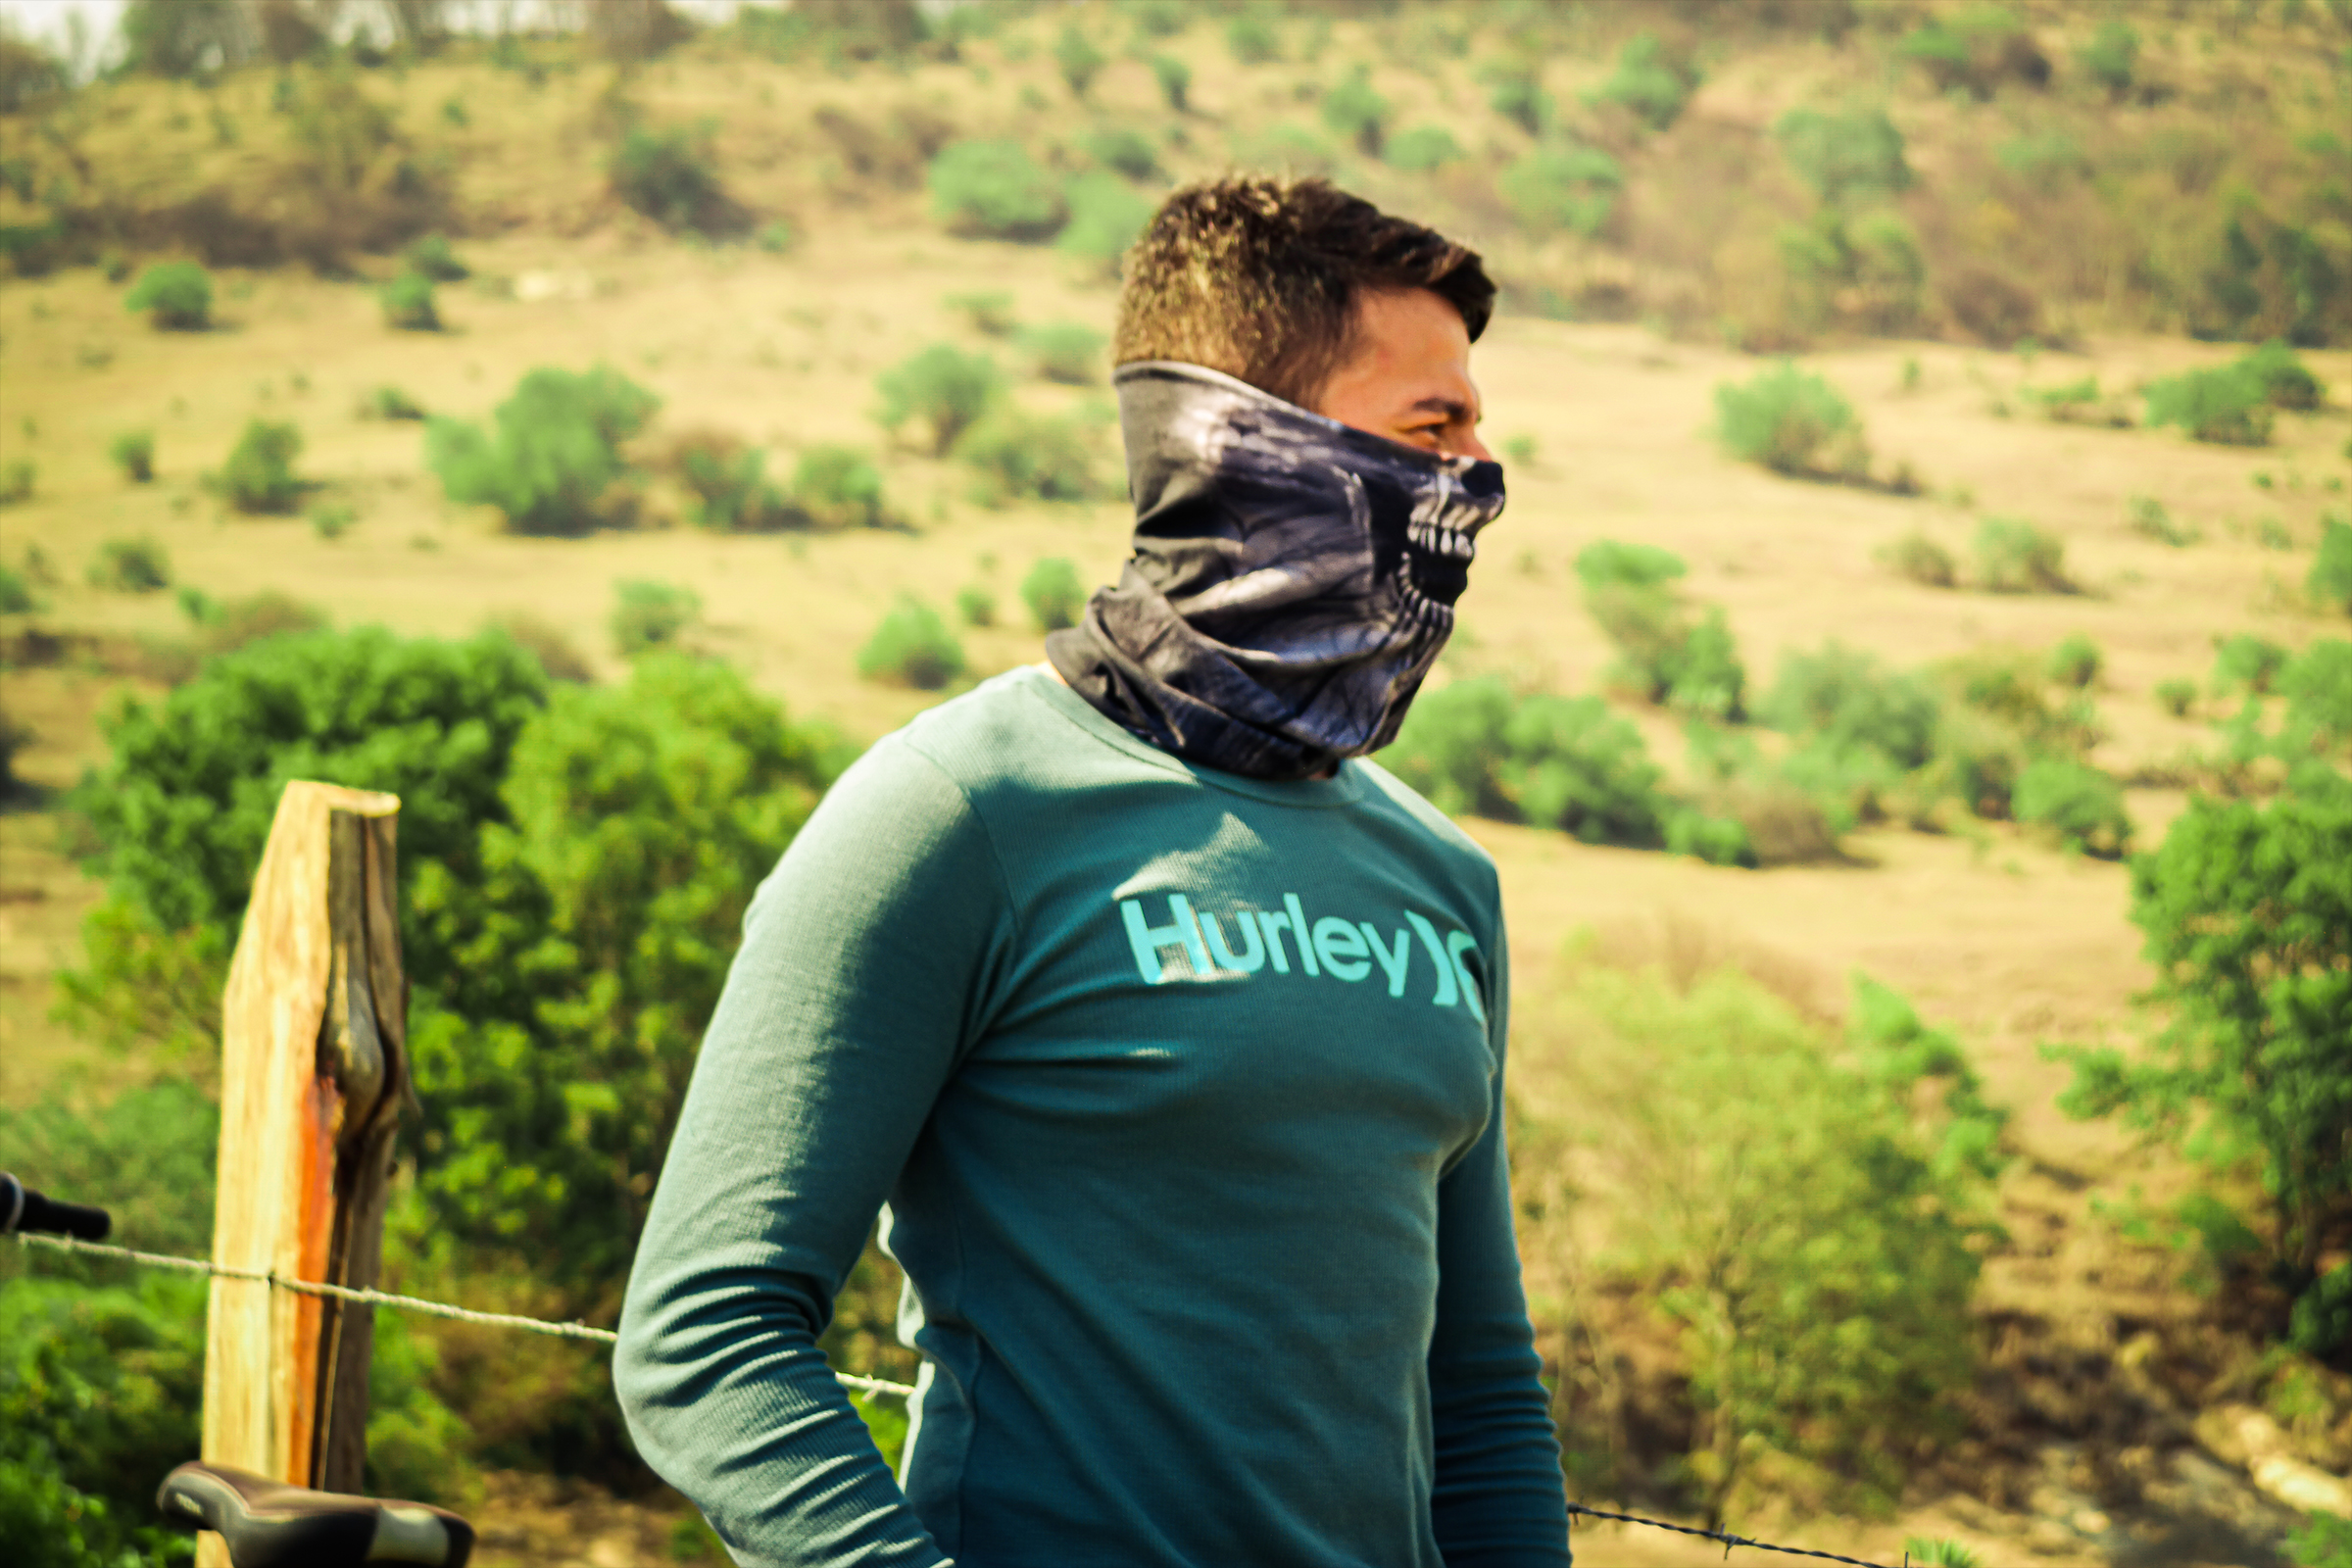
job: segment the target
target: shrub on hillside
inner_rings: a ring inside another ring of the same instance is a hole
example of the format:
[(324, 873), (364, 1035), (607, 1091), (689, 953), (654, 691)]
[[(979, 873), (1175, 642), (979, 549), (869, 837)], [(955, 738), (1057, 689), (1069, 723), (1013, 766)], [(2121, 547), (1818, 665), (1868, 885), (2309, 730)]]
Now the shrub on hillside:
[(661, 405), (659, 399), (615, 370), (600, 366), (584, 373), (544, 367), (528, 372), (493, 414), (494, 431), (444, 416), (426, 421), (426, 460), (452, 502), (497, 507), (511, 531), (533, 535), (578, 535), (604, 520), (607, 491), (626, 470), (619, 444), (640, 432)]
[(1131, 127), (1115, 126), (1092, 132), (1081, 138), (1081, 144), (1089, 157), (1101, 166), (1131, 179), (1142, 180), (1156, 177), (1159, 172), (1157, 155), (1152, 140)]
[(2163, 711), (2176, 718), (2187, 716), (2194, 707), (2198, 692), (2196, 681), (2175, 676), (2159, 682), (2153, 690), (2158, 705)]
[(1815, 478), (1851, 475), (1866, 468), (1868, 457), (1861, 424), (1850, 404), (1824, 379), (1786, 362), (1742, 384), (1721, 383), (1716, 387), (1717, 436), (1732, 455), (1785, 475)]
[(989, 337), (1005, 337), (1017, 326), (1014, 297), (1007, 291), (985, 291), (949, 296), (942, 302), (947, 308), (962, 315), (974, 329)]
[(2086, 690), (2097, 682), (2103, 667), (2103, 654), (2098, 645), (2087, 636), (2078, 633), (2069, 636), (2051, 650), (2046, 666), (2049, 679), (2057, 685)]
[(30, 459), (14, 459), (0, 466), (0, 507), (13, 506), (29, 500), (34, 493), (37, 470)]
[(968, 625), (984, 628), (995, 625), (997, 603), (994, 593), (984, 586), (973, 584), (958, 590), (955, 602), (957, 614)]
[(2199, 542), (2200, 535), (2193, 526), (2176, 523), (2164, 507), (2151, 496), (2132, 496), (2127, 504), (2127, 519), (2133, 532), (2174, 548), (2184, 548)]
[(2285, 647), (2255, 635), (2240, 633), (2219, 642), (2208, 685), (2217, 695), (2237, 692), (2265, 696), (2272, 691), (2277, 677), (2290, 658)]
[(109, 445), (108, 454), (127, 481), (137, 485), (153, 481), (155, 441), (152, 429), (140, 428), (120, 432)]
[(1075, 98), (1085, 99), (1095, 78), (1108, 61), (1084, 30), (1073, 23), (1066, 23), (1056, 37), (1054, 52), (1055, 66)]
[(1883, 109), (1868, 108), (1837, 113), (1801, 108), (1788, 111), (1774, 123), (1774, 135), (1792, 171), (1825, 201), (1836, 204), (1866, 198), (1889, 197), (1909, 188), (1915, 179), (1906, 160), (1904, 139)]
[(1699, 79), (1694, 65), (1670, 58), (1664, 45), (1653, 33), (1642, 32), (1622, 46), (1613, 75), (1587, 95), (1587, 102), (1617, 105), (1624, 108), (1654, 130), (1665, 130), (1679, 118)]
[[(1906, 1465), (1966, 1429), (1959, 1406), (1976, 1375), (1971, 1307), (1991, 1202), (1976, 1163), (1948, 1155), (1956, 1126), (1975, 1121), (1965, 1066), (1955, 1072), (1916, 1046), (1831, 1038), (1750, 976), (1726, 966), (1679, 976), (1659, 966), (1628, 974), (1571, 950), (1550, 997), (1523, 1010), (1530, 1082), (1549, 1086), (1520, 1106), (1529, 1149), (1575, 1150), (1577, 1240), (1568, 1241), (1562, 1204), (1538, 1207), (1523, 1242), (1536, 1259), (1573, 1248), (1580, 1272), (1595, 1267), (1677, 1324), (1692, 1411), (1684, 1469), (1709, 1520), (1741, 1506), (1765, 1477), (1803, 1474), (1809, 1487), (1887, 1497), (1901, 1491)], [(1523, 1192), (1543, 1179), (1532, 1158), (1514, 1174)], [(1599, 1104), (1630, 1107), (1627, 1115), (1592, 1118)]]
[(1234, 59), (1244, 65), (1265, 64), (1280, 58), (1280, 42), (1273, 26), (1265, 18), (1250, 13), (1234, 16), (1225, 28), (1225, 42)]
[(1088, 171), (1074, 175), (1063, 189), (1069, 220), (1054, 243), (1056, 251), (1113, 267), (1141, 233), (1155, 210), (1152, 202), (1105, 171)]
[(2229, 367), (2189, 371), (2151, 383), (2146, 390), (2145, 423), (2150, 426), (2177, 425), (2198, 441), (2224, 445), (2258, 446), (2269, 444), (2274, 421), (2267, 378), (2242, 361)]
[(2273, 339), (2235, 363), (2245, 373), (2260, 383), (2267, 401), (2276, 408), (2308, 413), (2323, 407), (2326, 401), (2326, 386), (2283, 341)]
[(605, 172), (612, 192), (634, 211), (668, 229), (711, 231), (725, 226), (732, 215), (715, 167), (711, 132), (707, 128), (676, 126), (665, 128), (631, 123), (607, 159)]
[(1610, 587), (1649, 588), (1662, 587), (1687, 575), (1687, 563), (1671, 551), (1650, 544), (1603, 539), (1583, 548), (1573, 562), (1573, 569), (1588, 592)]
[(1957, 566), (1951, 553), (1940, 544), (1920, 530), (1913, 528), (1874, 553), (1874, 559), (1885, 568), (1920, 585), (1937, 588), (1952, 588), (1957, 580)]
[(700, 596), (683, 586), (653, 580), (624, 580), (615, 583), (614, 607), (608, 621), (615, 649), (623, 658), (635, 658), (675, 644), (683, 632), (701, 618), (702, 607)]
[(2111, 100), (2120, 100), (2132, 91), (2141, 40), (2136, 30), (2129, 22), (2117, 16), (2103, 20), (2086, 42), (2078, 48), (2074, 58), (2083, 74), (2106, 90)]
[(796, 464), (791, 490), (792, 500), (815, 526), (826, 528), (879, 527), (889, 520), (882, 473), (862, 449), (843, 443), (817, 443), (805, 450)]
[(2003, 83), (2014, 82), (2036, 88), (2046, 86), (2051, 76), (2051, 64), (2013, 13), (1996, 4), (1980, 4), (1929, 19), (1904, 36), (1897, 46), (1898, 54), (1924, 68), (1938, 91), (1965, 90), (1981, 101), (1990, 99)]
[(1085, 609), (1088, 592), (1074, 563), (1065, 558), (1047, 558), (1039, 560), (1018, 587), (1020, 596), (1040, 629), (1050, 632), (1075, 626)]
[(1519, 699), (1498, 677), (1477, 677), (1422, 692), (1411, 706), (1396, 743), (1379, 755), (1381, 763), (1450, 815), (1476, 814), (1562, 829), (1585, 841), (1653, 848), (1662, 845), (1668, 803), (1659, 792), (1660, 771), (1648, 759), (1639, 733), (1595, 697)]
[(182, 588), (178, 599), (182, 612), (196, 625), (198, 649), (207, 657), (231, 652), (278, 635), (316, 631), (329, 625), (328, 615), (318, 607), (273, 589), (218, 601), (192, 588)]
[(1405, 128), (1388, 139), (1383, 150), (1383, 158), (1392, 167), (1406, 172), (1429, 172), (1464, 158), (1465, 154), (1451, 132), (1443, 125), (1424, 124)]
[(1536, 231), (1566, 230), (1588, 238), (1597, 236), (1611, 217), (1625, 178), (1616, 160), (1597, 147), (1546, 147), (1530, 150), (1502, 170), (1495, 179), (1496, 191), (1520, 222)]
[(403, 254), (410, 270), (435, 282), (460, 282), (470, 276), (470, 270), (457, 255), (446, 236), (432, 232), (413, 242)]
[(893, 435), (909, 423), (921, 424), (932, 456), (945, 455), (963, 433), (1000, 401), (1005, 384), (994, 359), (985, 353), (966, 353), (948, 344), (937, 344), (920, 351), (877, 376), (876, 387), (882, 401), (874, 416)]
[(251, 418), (220, 468), (210, 481), (234, 510), (248, 514), (281, 514), (293, 511), (308, 485), (295, 473), (293, 465), (306, 443), (298, 427), (292, 422)]
[(1042, 325), (1023, 334), (1022, 346), (1029, 352), (1038, 374), (1046, 380), (1072, 385), (1090, 385), (1100, 380), (1105, 341), (1102, 335), (1080, 323), (1062, 322)]
[(680, 482), (693, 497), (692, 519), (699, 526), (721, 531), (750, 532), (782, 527), (794, 520), (782, 495), (765, 477), (765, 453), (724, 432), (700, 431), (678, 439), (670, 457)]
[(2324, 518), (2318, 551), (2304, 586), (2313, 600), (2331, 611), (2352, 616), (2352, 518), (2331, 514)]
[(2068, 848), (2102, 858), (2117, 859), (2128, 854), (2132, 826), (2124, 806), (2121, 788), (2110, 775), (2085, 763), (2059, 758), (2042, 758), (2029, 763), (2019, 775), (2012, 791), (2012, 815), (2018, 822), (2050, 828)]
[(1189, 92), (1192, 77), (1190, 68), (1182, 61), (1165, 53), (1152, 56), (1150, 63), (1156, 83), (1168, 108), (1175, 113), (1182, 114), (1188, 112)]
[(148, 313), (151, 322), (160, 329), (192, 331), (205, 330), (210, 324), (214, 291), (211, 275), (201, 267), (191, 263), (164, 263), (146, 268), (124, 298), (126, 310)]
[(2041, 331), (2039, 300), (2032, 289), (1996, 267), (1965, 263), (1953, 269), (1939, 285), (1944, 303), (1956, 322), (1976, 339), (1996, 348), (2011, 349), (2034, 338)]
[(1068, 216), (1067, 201), (1052, 176), (1015, 141), (958, 141), (944, 147), (930, 162), (926, 176), (935, 215), (958, 234), (1032, 242), (1049, 238), (1061, 228)]
[(1825, 207), (1804, 223), (1785, 227), (1779, 235), (1779, 251), (1794, 316), (1810, 330), (1842, 318), (1870, 332), (1897, 333), (1915, 322), (1922, 310), (1927, 272), (1917, 236), (1898, 215), (1877, 212), (1850, 220), (1836, 208)]
[(1895, 772), (1907, 772), (1928, 763), (1933, 752), (1943, 706), (1932, 683), (1919, 675), (1886, 671), (1873, 656), (1830, 640), (1813, 653), (1792, 650), (1784, 654), (1773, 687), (1756, 710), (1760, 720), (1804, 745), (1821, 743), (1838, 752), (1865, 750), (1885, 759)]
[(41, 603), (24, 574), (12, 567), (0, 565), (0, 614), (17, 614), (29, 613), (41, 608)]
[(158, 591), (171, 585), (172, 576), (169, 556), (162, 545), (151, 537), (118, 538), (103, 542), (85, 573), (90, 586), (114, 592), (138, 593)]
[(378, 386), (363, 398), (360, 407), (361, 416), (388, 420), (424, 420), (427, 413), (412, 396), (396, 386), (385, 384)]
[(1542, 56), (1522, 54), (1491, 66), (1482, 74), (1489, 86), (1489, 108), (1531, 136), (1541, 136), (1551, 126), (1557, 109), (1552, 95), (1542, 85)]
[(1084, 414), (1053, 416), (1032, 414), (1007, 402), (995, 408), (955, 441), (954, 454), (971, 472), (970, 495), (980, 505), (995, 507), (1022, 499), (1073, 504), (1094, 498), (1098, 488), (1095, 476), (1095, 431)]
[(408, 271), (388, 282), (379, 292), (379, 300), (387, 325), (397, 330), (437, 331), (443, 326), (437, 311), (434, 282), (431, 277), (416, 271)]
[(858, 673), (866, 679), (927, 691), (940, 690), (958, 678), (966, 667), (960, 645), (936, 612), (912, 596), (902, 594), (856, 658)]
[(2077, 587), (2065, 570), (2063, 543), (2056, 536), (2024, 519), (1989, 515), (1982, 518), (1972, 541), (1975, 582), (1984, 591), (2007, 594), (2048, 593), (2061, 594), (2077, 592)]
[(1720, 609), (1694, 620), (1670, 585), (1688, 569), (1678, 556), (1657, 547), (1603, 539), (1582, 550), (1574, 567), (1584, 586), (1586, 606), (1619, 652), (1610, 677), (1644, 700), (1715, 718), (1737, 718), (1742, 710), (1745, 675)]
[(1380, 155), (1391, 111), (1391, 103), (1372, 86), (1367, 69), (1360, 64), (1325, 93), (1319, 112), (1325, 125), (1336, 134), (1348, 139), (1367, 157)]

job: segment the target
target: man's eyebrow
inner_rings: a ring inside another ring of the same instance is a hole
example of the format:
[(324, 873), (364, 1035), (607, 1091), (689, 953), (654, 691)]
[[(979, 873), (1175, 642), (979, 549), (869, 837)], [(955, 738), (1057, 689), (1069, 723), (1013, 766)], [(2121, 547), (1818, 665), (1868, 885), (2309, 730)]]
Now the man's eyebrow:
[(1443, 414), (1449, 417), (1467, 417), (1473, 413), (1470, 405), (1458, 399), (1438, 395), (1433, 395), (1419, 400), (1413, 404), (1408, 412), (1415, 413), (1429, 412)]

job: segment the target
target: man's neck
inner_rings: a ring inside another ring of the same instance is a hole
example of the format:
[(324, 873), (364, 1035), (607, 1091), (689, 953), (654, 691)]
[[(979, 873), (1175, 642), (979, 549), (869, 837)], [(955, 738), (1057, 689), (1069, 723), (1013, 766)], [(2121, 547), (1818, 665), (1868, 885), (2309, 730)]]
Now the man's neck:
[[(1067, 682), (1051, 661), (1041, 661), (1037, 666), (1057, 682), (1067, 686)], [(1336, 762), (1309, 777), (1316, 780), (1329, 780), (1336, 777), (1337, 767)]]

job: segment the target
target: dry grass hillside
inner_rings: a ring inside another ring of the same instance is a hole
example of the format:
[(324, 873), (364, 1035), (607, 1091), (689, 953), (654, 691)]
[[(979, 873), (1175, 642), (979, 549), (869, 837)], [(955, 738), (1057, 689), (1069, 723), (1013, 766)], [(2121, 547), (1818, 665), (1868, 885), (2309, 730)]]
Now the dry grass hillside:
[[(101, 718), (123, 692), (151, 698), (189, 676), (202, 635), (174, 596), (286, 595), (345, 625), (449, 637), (506, 621), (600, 682), (626, 675), (610, 624), (618, 582), (655, 579), (700, 596), (683, 642), (862, 745), (941, 697), (859, 676), (858, 651), (904, 594), (943, 612), (975, 586), (996, 600), (993, 625), (956, 624), (973, 680), (1040, 657), (1018, 585), (1048, 557), (1108, 581), (1127, 548), (1104, 367), (1041, 375), (1036, 327), (1109, 328), (1116, 272), (1100, 255), (957, 231), (934, 213), (928, 160), (958, 140), (1017, 140), (1055, 180), (1100, 170), (1110, 131), (1137, 133), (1132, 198), (1238, 163), (1319, 169), (1489, 249), (1507, 306), (1475, 355), (1492, 443), (1509, 454), (1510, 509), (1483, 545), (1442, 683), (1495, 674), (1517, 691), (1602, 692), (1686, 788), (1685, 717), (1622, 693), (1572, 564), (1596, 540), (1642, 541), (1676, 553), (1690, 602), (1722, 610), (1757, 690), (1788, 654), (1836, 638), (1900, 670), (2087, 636), (2100, 650), (2090, 761), (2122, 781), (2135, 845), (2152, 848), (2209, 771), (2216, 644), (2248, 633), (2296, 651), (2347, 625), (2304, 591), (2328, 516), (2351, 511), (2352, 273), (2345, 31), (2318, 5), (2145, 6), (2135, 87), (2098, 87), (2076, 65), (2105, 10), (2017, 6), (2053, 81), (1937, 77), (1896, 47), (1929, 12), (1858, 3), (1832, 28), (1779, 24), (1788, 7), (1586, 7), (1548, 33), (1501, 4), (1279, 13), (1272, 60), (1241, 62), (1223, 12), (1102, 4), (1037, 9), (908, 56), (739, 29), (618, 66), (570, 38), (466, 41), (372, 67), (254, 64), (204, 82), (124, 77), (0, 115), (1, 216), (22, 274), (0, 282), (0, 469), (28, 491), (0, 509), (0, 555), (35, 602), (0, 617), (0, 693), (19, 785), (0, 817), (0, 1102), (24, 1104), (61, 1084), (92, 1096), (147, 1070), (52, 1017), (52, 989), (103, 890), (77, 863), (73, 788), (106, 754)], [(1608, 1103), (1559, 1109), (1576, 1034), (1552, 1007), (1580, 962), (1691, 978), (1728, 966), (1833, 1031), (1860, 969), (1955, 1033), (2005, 1124), (1997, 1220), (1972, 1308), (1983, 1361), (1953, 1444), (1873, 1506), (1795, 1475), (1762, 1487), (1735, 1529), (1895, 1560), (1910, 1536), (1950, 1537), (1996, 1563), (2276, 1564), (2296, 1515), (2250, 1480), (2260, 1458), (2230, 1423), (2262, 1408), (2305, 1466), (2352, 1468), (2352, 1376), (2266, 1345), (2262, 1299), (2203, 1280), (2194, 1253), (2135, 1239), (2128, 1216), (2193, 1184), (2174, 1153), (2061, 1114), (2046, 1042), (2132, 1044), (2150, 1028), (2128, 869), (2014, 822), (1944, 812), (1862, 822), (1807, 862), (1749, 869), (1467, 817), (1500, 866), (1523, 1003), (1526, 1113), (1605, 1122)], [(380, 416), (381, 387), (433, 415), (485, 420), (530, 369), (603, 364), (659, 396), (622, 497), (578, 537), (528, 537), (443, 494), (417, 421)], [(1672, 1327), (1582, 1261), (1576, 1225), (1530, 1219), (1528, 1271), (1566, 1409), (1611, 1408), (1617, 1460), (1680, 1453), (1690, 1396)], [(1096, 475), (1090, 500), (975, 495), (970, 465), (878, 429), (876, 375), (938, 342), (996, 356), (1030, 414), (1065, 420)], [(1783, 117), (1870, 102), (1900, 125), (1910, 175), (1871, 210), (1902, 217), (1923, 264), (1894, 304), (1864, 274), (1807, 275), (1786, 233), (1838, 215), (1779, 152)], [(2329, 401), (2278, 416), (2260, 447), (2050, 415), (2034, 393), (2094, 377), (2107, 406), (2135, 415), (2142, 386), (2295, 332)], [(771, 476), (829, 442), (865, 450), (883, 477), (887, 526), (735, 532), (697, 527), (682, 453), (710, 441), (763, 452)], [(1790, 350), (1848, 400), (1868, 436), (1871, 483), (1809, 481), (1736, 460), (1715, 437), (1717, 388), (1766, 368), (1755, 350)], [(505, 1477), (488, 1563), (657, 1561), (676, 1505)], [(1494, 107), (1498, 83), (1529, 79), (1620, 172), (1600, 220), (1537, 220), (1495, 173), (1560, 138)], [(717, 190), (668, 225), (630, 207), (607, 172), (631, 125), (702, 135)], [(240, 514), (209, 480), (254, 418), (297, 425), (302, 499), (284, 515)], [(1990, 593), (1973, 585), (1970, 545), (1985, 515), (2027, 519), (2063, 546), (2067, 591)], [(1387, 104), (1381, 136), (1446, 125), (1461, 158), (1400, 171), (1322, 112), (1356, 66)], [(377, 290), (422, 232), (445, 232), (471, 274), (440, 285), (437, 331), (390, 327)], [(157, 331), (122, 302), (138, 270), (172, 257), (208, 263), (218, 291), (208, 331)], [(1644, 26), (1694, 82), (1665, 128), (1592, 91)], [(1608, 1526), (1579, 1535), (1580, 1562), (1664, 1565), (1721, 1560), (1721, 1548)], [(95, 586), (89, 568), (122, 540), (151, 541), (170, 569), (160, 592)], [(2296, 315), (2284, 229), (2313, 236), (2348, 291)], [(2211, 286), (2234, 213), (2255, 251), (2250, 307), (2224, 324)], [(1882, 564), (1911, 534), (1961, 560), (1958, 586), (1923, 584)], [(1055, 55), (1065, 22), (1098, 40), (1103, 60), (1077, 96)], [(126, 429), (153, 431), (153, 481), (129, 483), (109, 445)], [(1190, 71), (1185, 107), (1170, 107), (1154, 55)]]

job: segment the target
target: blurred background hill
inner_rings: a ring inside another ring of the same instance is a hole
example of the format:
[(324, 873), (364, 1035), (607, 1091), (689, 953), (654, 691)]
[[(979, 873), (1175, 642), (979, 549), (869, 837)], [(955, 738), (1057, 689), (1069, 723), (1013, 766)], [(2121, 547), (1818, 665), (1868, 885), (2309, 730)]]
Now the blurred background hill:
[[(126, 1240), (181, 1252), (209, 1246), (218, 990), (278, 784), (304, 776), (399, 791), (418, 1091), (387, 1264), (399, 1290), (607, 1323), (745, 899), (848, 758), (929, 704), (1025, 662), (1120, 565), (1128, 536), (1106, 353), (1120, 253), (1172, 184), (1235, 168), (1323, 174), (1483, 249), (1504, 296), (1475, 363), (1514, 499), (1480, 559), (1458, 635), (1387, 763), (1464, 822), (1501, 867), (1519, 979), (1512, 1113), (1523, 1250), (1574, 1495), (1884, 1558), (2144, 1564), (2352, 1563), (2352, 11), (2341, 0), (2007, 6), (1846, 0), (1392, 4), (1194, 0), (663, 6), (656, 0), (133, 0), (114, 10), (0, 12), (0, 1166), (115, 1208)], [(379, 1329), (373, 1480), (479, 1512), (489, 1563), (720, 1560), (703, 1526), (634, 1461), (591, 1349), (386, 1315)], [(36, 1565), (177, 1560), (143, 1512), (157, 1476), (195, 1448), (202, 1290), (0, 1255), (0, 1538), (43, 1542)], [(844, 1367), (904, 1377), (889, 1261), (869, 1251), (828, 1342)], [(1714, 1562), (1720, 1549), (1609, 1526), (1577, 1534), (1589, 1562)]]

